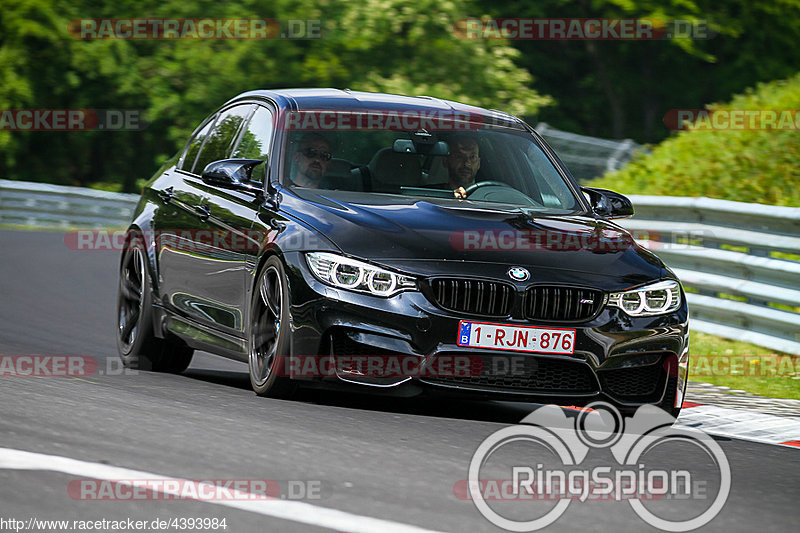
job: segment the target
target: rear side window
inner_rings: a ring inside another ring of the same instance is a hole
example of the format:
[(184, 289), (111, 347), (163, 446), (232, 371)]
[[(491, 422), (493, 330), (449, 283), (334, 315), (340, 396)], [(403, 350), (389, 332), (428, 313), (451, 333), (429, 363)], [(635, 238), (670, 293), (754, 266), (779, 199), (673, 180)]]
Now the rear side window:
[(228, 158), (233, 144), (241, 128), (253, 109), (253, 103), (234, 107), (222, 112), (217, 119), (211, 132), (204, 141), (192, 171), (196, 174), (200, 174), (207, 165), (211, 162)]
[[(258, 106), (255, 112), (232, 155), (232, 158), (259, 159), (263, 161), (269, 157), (271, 140), (274, 128), (273, 115), (271, 111), (264, 107)], [(263, 181), (265, 174), (265, 165), (259, 165), (253, 169), (252, 179), (258, 181)]]
[(191, 140), (182, 164), (181, 169), (187, 171), (191, 172), (198, 155), (203, 144), (209, 133), (214, 126), (216, 117), (212, 117), (208, 122)]

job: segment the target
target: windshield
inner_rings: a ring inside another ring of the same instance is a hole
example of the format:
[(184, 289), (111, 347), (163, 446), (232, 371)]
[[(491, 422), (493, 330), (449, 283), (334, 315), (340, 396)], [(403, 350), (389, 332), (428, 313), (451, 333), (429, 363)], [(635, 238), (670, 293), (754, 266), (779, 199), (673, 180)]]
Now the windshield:
[(429, 198), (459, 198), (478, 203), (502, 204), (558, 212), (571, 212), (582, 209), (571, 189), (529, 132), (515, 128), (479, 125), (471, 122), (452, 123), (453, 127), (441, 131), (364, 128), (303, 131), (289, 131), (285, 165), (285, 182), (288, 186)]

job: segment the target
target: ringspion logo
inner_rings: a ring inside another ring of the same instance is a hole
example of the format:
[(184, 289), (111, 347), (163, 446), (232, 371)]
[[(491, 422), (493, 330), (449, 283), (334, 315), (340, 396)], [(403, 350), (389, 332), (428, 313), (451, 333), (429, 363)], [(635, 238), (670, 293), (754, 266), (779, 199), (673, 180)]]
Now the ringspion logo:
[[(522, 532), (536, 531), (551, 525), (562, 516), (573, 501), (623, 501), (628, 503), (636, 514), (649, 525), (672, 532), (691, 531), (712, 521), (726, 504), (731, 485), (731, 470), (727, 459), (718, 442), (701, 431), (672, 427), (675, 419), (656, 407), (646, 405), (638, 409), (632, 418), (625, 418), (609, 403), (595, 402), (580, 411), (577, 417), (568, 418), (562, 409), (552, 405), (539, 408), (523, 419), (520, 425), (507, 427), (493, 433), (478, 446), (469, 465), (467, 484), (470, 498), (480, 513), (493, 524), (509, 531)], [(711, 474), (691, 471), (684, 463), (664, 469), (663, 454), (666, 450), (678, 458), (687, 453), (698, 454), (712, 463)], [(599, 464), (590, 458), (591, 451), (608, 448), (615, 464)], [(544, 451), (555, 459), (548, 463), (519, 461), (520, 457), (541, 457)], [(518, 502), (526, 506), (509, 513), (509, 508), (496, 502)], [(464, 497), (464, 482), (455, 482), (454, 491), (457, 497)], [(691, 502), (680, 514), (674, 508), (682, 502)], [(515, 452), (510, 464), (506, 452), (509, 448)]]

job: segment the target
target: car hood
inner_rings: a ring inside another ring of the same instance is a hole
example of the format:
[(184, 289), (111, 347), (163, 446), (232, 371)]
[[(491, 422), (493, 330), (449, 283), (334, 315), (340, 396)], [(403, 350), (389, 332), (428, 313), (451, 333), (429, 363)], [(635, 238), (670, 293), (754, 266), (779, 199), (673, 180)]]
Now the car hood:
[(336, 191), (294, 190), (285, 196), (280, 208), (323, 234), (346, 254), (425, 276), (453, 274), (506, 277), (507, 269), (513, 266), (525, 267), (539, 274), (534, 279), (569, 282), (579, 273), (581, 281), (597, 279), (597, 285), (605, 285), (601, 278), (617, 278), (619, 286), (630, 286), (665, 277), (666, 269), (656, 256), (636, 244), (628, 232), (613, 223), (585, 216), (543, 215), (531, 210), (499, 205), (487, 209), (484, 203), (434, 198), (426, 199)]

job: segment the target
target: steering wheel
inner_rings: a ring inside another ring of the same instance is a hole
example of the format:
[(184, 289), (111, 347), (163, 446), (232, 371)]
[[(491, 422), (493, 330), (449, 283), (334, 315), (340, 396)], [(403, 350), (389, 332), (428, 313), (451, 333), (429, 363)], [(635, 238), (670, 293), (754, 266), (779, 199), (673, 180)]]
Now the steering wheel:
[[(482, 200), (493, 201), (503, 203), (520, 203), (540, 207), (541, 205), (522, 192), (505, 182), (492, 180), (487, 180), (474, 183), (465, 189), (466, 197), (475, 200)], [(474, 198), (472, 195), (481, 188), (484, 194), (477, 193)]]
[(476, 190), (481, 187), (496, 186), (500, 186), (514, 189), (510, 185), (504, 182), (498, 181), (489, 180), (487, 181), (483, 181), (477, 182), (469, 186), (465, 190), (467, 198)]

